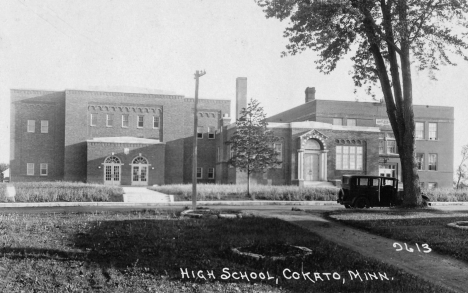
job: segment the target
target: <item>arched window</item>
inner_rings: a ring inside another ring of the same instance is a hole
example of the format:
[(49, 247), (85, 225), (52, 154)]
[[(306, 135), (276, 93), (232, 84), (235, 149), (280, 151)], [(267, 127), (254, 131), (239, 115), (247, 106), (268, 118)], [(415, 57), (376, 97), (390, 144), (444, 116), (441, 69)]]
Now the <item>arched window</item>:
[(104, 163), (109, 164), (121, 164), (121, 162), (119, 158), (115, 156), (110, 156), (105, 159)]
[(132, 164), (148, 164), (148, 162), (146, 158), (139, 156), (140, 157), (136, 157), (132, 162)]
[(305, 146), (304, 148), (308, 150), (321, 150), (321, 147), (318, 141), (314, 139), (310, 139), (306, 141)]

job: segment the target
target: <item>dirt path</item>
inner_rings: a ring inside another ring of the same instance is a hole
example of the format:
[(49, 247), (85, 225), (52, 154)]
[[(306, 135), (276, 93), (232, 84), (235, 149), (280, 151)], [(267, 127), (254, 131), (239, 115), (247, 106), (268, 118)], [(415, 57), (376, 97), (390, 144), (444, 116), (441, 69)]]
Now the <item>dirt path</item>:
[[(398, 242), (404, 249), (400, 251), (396, 251), (400, 246), (393, 247), (395, 240), (378, 236), (324, 219), (319, 213), (313, 214), (301, 212), (285, 211), (258, 211), (256, 214), (267, 217), (275, 217), (292, 223), (307, 229), (317, 234), (326, 239), (358, 252), (365, 256), (371, 257), (378, 260), (399, 268), (411, 274), (419, 276), (427, 281), (457, 292), (468, 292), (468, 264), (450, 257), (440, 255), (432, 251), (428, 253), (419, 252), (414, 243), (408, 243), (408, 248), (413, 248), (415, 252), (410, 252), (406, 251), (404, 243)], [(420, 246), (421, 251), (426, 251)]]

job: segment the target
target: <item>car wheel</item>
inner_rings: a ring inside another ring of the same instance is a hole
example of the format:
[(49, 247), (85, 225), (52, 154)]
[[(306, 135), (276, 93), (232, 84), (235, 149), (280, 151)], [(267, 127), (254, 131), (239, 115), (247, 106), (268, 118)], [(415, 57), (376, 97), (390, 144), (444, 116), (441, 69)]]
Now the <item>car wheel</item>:
[(345, 204), (347, 205), (344, 205), (346, 209), (352, 208), (350, 207), (352, 206)]
[(363, 197), (360, 197), (355, 201), (354, 206), (355, 208), (359, 208), (361, 209), (367, 207), (369, 207), (369, 204), (367, 199)]

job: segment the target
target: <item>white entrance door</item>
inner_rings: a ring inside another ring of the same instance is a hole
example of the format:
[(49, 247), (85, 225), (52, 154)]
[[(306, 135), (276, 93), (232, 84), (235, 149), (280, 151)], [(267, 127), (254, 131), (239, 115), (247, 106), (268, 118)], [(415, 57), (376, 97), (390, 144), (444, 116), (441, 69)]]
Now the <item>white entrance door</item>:
[(147, 159), (141, 156), (141, 153), (139, 156), (135, 158), (132, 162), (132, 185), (148, 185), (148, 178), (149, 166), (150, 166)]
[(303, 163), (304, 169), (304, 180), (307, 181), (318, 181), (319, 179), (319, 156), (320, 155), (316, 154), (305, 153), (304, 156), (304, 165)]
[(121, 166), (120, 159), (114, 156), (113, 156), (106, 158), (106, 159), (104, 163), (104, 184), (107, 185), (120, 185), (121, 171)]
[(148, 166), (144, 165), (133, 165), (132, 168), (132, 185), (148, 185)]

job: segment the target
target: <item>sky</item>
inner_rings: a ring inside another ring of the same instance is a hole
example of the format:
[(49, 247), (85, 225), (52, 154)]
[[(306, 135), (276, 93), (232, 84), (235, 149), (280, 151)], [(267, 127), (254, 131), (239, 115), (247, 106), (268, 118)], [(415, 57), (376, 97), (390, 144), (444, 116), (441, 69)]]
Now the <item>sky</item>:
[[(317, 70), (314, 62), (317, 58), (314, 52), (308, 51), (296, 56), (280, 57), (288, 41), (283, 36), (283, 32), (288, 23), (272, 19), (266, 19), (262, 10), (253, 0), (141, 0), (137, 1), (119, 0), (86, 0), (74, 1), (52, 0), (2, 0), (0, 4), (0, 162), (9, 162), (9, 141), (10, 89), (37, 89), (62, 91), (68, 89), (142, 92), (155, 91), (178, 94), (193, 98), (195, 86), (194, 76), (195, 70), (205, 70), (207, 74), (200, 79), (200, 97), (231, 100), (232, 116), (235, 109), (235, 89), (236, 77), (248, 77), (248, 98), (258, 99), (269, 116), (304, 103), (304, 92), (306, 87), (316, 87), (316, 99), (359, 101), (372, 101), (363, 93), (354, 94), (354, 86), (349, 72), (352, 64), (348, 57), (344, 58), (332, 74), (324, 75)], [(455, 110), (455, 166), (460, 158), (461, 145), (468, 144), (468, 84), (466, 75), (468, 63), (460, 60), (457, 67), (444, 67), (437, 74), (438, 81), (429, 80), (427, 72), (413, 72), (413, 86), (414, 104), (446, 106), (452, 106)]]

